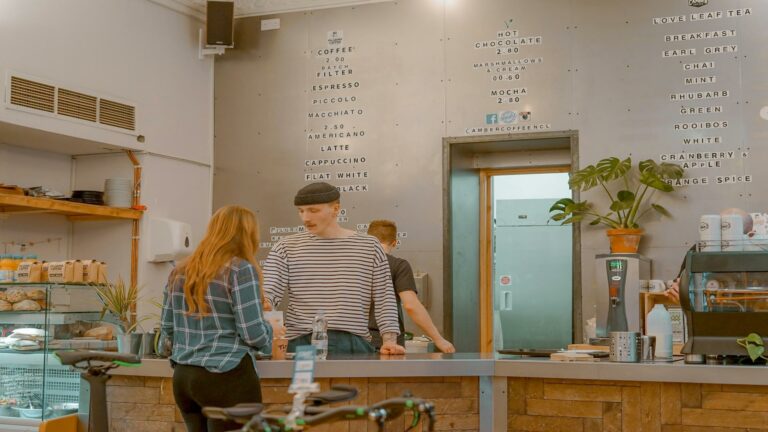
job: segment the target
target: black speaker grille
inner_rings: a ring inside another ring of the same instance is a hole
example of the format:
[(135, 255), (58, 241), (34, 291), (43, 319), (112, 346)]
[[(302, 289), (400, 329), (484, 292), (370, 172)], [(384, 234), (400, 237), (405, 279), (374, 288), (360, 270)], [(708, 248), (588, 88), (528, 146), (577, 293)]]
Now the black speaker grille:
[(216, 46), (233, 47), (233, 41), (234, 1), (207, 1), (206, 42), (206, 46)]

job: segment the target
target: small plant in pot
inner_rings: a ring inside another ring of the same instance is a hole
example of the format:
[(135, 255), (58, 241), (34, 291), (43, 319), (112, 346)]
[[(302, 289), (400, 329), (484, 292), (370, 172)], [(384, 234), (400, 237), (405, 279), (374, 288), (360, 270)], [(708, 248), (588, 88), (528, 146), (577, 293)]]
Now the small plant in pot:
[(140, 346), (141, 338), (134, 334), (140, 323), (149, 318), (148, 317), (138, 318), (133, 310), (139, 299), (141, 288), (134, 284), (126, 284), (120, 276), (116, 282), (93, 286), (103, 304), (101, 315), (101, 319), (107, 322), (114, 324), (118, 330), (118, 350), (121, 352), (131, 352), (138, 353), (137, 342), (133, 341), (138, 338), (138, 346)]
[(666, 181), (683, 178), (684, 170), (680, 165), (669, 163), (657, 163), (650, 159), (639, 162), (634, 171), (631, 158), (622, 159), (611, 157), (600, 160), (597, 164), (588, 166), (572, 174), (569, 185), (572, 190), (588, 191), (599, 186), (605, 193), (610, 203), (608, 209), (602, 211), (586, 200), (577, 202), (569, 198), (560, 199), (550, 207), (551, 220), (566, 224), (579, 222), (585, 218), (591, 218), (590, 225), (603, 225), (608, 227), (607, 234), (611, 242), (611, 253), (637, 253), (643, 230), (637, 222), (650, 212), (669, 217), (670, 213), (656, 202), (659, 193), (674, 192), (674, 187)]

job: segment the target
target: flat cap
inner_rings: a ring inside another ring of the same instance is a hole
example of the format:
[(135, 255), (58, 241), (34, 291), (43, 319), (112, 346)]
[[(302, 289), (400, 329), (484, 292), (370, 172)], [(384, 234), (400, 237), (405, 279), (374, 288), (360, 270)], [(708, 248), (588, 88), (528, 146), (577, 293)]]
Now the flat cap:
[(336, 187), (324, 182), (318, 182), (309, 184), (298, 191), (294, 199), (294, 205), (297, 206), (330, 203), (340, 198), (340, 194)]

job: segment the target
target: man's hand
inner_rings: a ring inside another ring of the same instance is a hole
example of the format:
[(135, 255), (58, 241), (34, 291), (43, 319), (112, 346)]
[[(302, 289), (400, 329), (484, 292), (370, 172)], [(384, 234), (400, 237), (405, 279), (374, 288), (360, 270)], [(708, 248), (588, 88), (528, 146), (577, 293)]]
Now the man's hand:
[(456, 352), (455, 348), (450, 342), (443, 338), (442, 339), (435, 341), (434, 342), (437, 349), (444, 353), (454, 353)]
[(401, 355), (405, 354), (405, 348), (397, 344), (397, 333), (392, 332), (382, 333), (382, 346), (379, 353), (386, 355)]
[(380, 350), (380, 354), (387, 355), (405, 355), (405, 348), (399, 345), (395, 342), (384, 342)]
[(265, 311), (272, 311), (273, 309), (272, 305), (269, 301), (265, 299), (262, 303), (263, 309)]
[(680, 278), (676, 278), (673, 282), (671, 286), (664, 292), (665, 295), (677, 303), (679, 303), (680, 299), (679, 296), (679, 288)]

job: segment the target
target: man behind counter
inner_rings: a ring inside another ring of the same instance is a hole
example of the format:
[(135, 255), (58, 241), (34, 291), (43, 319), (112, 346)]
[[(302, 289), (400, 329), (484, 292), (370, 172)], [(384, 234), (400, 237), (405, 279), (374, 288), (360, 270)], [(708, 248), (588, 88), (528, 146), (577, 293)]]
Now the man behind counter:
[(368, 313), (373, 302), (376, 320), (382, 332), (382, 354), (403, 354), (405, 349), (396, 342), (399, 331), (397, 309), (387, 258), (380, 244), (375, 238), (346, 229), (338, 225), (337, 218), (340, 208), (340, 195), (335, 186), (321, 182), (308, 185), (298, 191), (293, 201), (307, 231), (281, 239), (270, 252), (264, 266), (264, 281), (267, 309), (278, 304), (287, 293), (289, 300), (285, 321), (290, 351), (294, 351), (297, 345), (310, 345), (313, 319), (321, 310), (328, 320), (328, 354), (373, 353), (368, 326)]
[[(412, 269), (407, 260), (390, 255), (397, 244), (397, 227), (394, 222), (386, 220), (374, 220), (369, 223), (367, 233), (377, 238), (386, 252), (398, 305), (398, 315), (400, 330), (399, 344), (404, 344), (404, 325), (401, 307), (401, 303), (408, 315), (434, 342), (437, 349), (445, 353), (452, 353), (456, 350), (451, 343), (440, 335), (429, 314), (418, 298)], [(374, 321), (372, 311), (369, 325), (374, 345), (377, 346), (381, 344), (380, 338)]]

